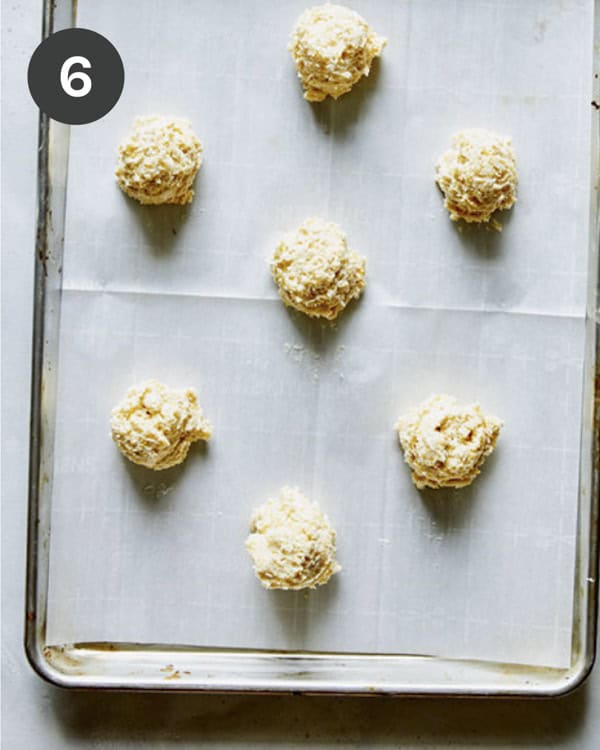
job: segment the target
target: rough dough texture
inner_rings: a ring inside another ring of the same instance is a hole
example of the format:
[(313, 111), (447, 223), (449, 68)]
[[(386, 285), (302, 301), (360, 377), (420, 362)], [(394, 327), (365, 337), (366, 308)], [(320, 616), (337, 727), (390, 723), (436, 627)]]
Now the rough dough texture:
[[(445, 196), (445, 205), (453, 222), (462, 219), (467, 222), (489, 222), (494, 211), (510, 209), (516, 201), (517, 177), (515, 154), (512, 145), (511, 139), (483, 129), (468, 129), (455, 134), (452, 139), (452, 147), (442, 155), (436, 167), (436, 181)], [(493, 222), (494, 228), (501, 229), (499, 222)]]
[(111, 412), (111, 427), (113, 439), (123, 454), (134, 463), (156, 470), (167, 469), (184, 461), (193, 442), (211, 439), (212, 425), (204, 416), (198, 403), (196, 391), (191, 388), (180, 390), (173, 389), (155, 380), (150, 380), (129, 389), (125, 397)]
[(486, 458), (494, 449), (502, 424), (498, 418), (484, 416), (478, 404), (460, 406), (454, 397), (446, 395), (434, 395), (410, 411), (406, 416), (400, 417), (395, 427), (408, 464), (412, 470), (412, 479), (417, 488), (466, 487), (477, 477)]
[(268, 589), (295, 589), (314, 588), (325, 583), (342, 568), (336, 561), (336, 535), (329, 521), (316, 504), (307, 500), (298, 489), (285, 486), (281, 489), (278, 498), (269, 500), (254, 511), (251, 521), (251, 533), (245, 544), (252, 560), (255, 572), (264, 587)]
[(202, 145), (193, 132), (189, 121), (180, 118), (160, 116), (137, 117), (132, 131), (118, 147), (118, 162), (115, 174), (119, 185), (126, 194), (143, 204), (186, 204), (192, 201), (194, 193), (192, 185), (201, 163)]
[(284, 303), (312, 317), (323, 317), (330, 320), (335, 319), (351, 300), (359, 297), (365, 285), (366, 259), (348, 248), (345, 235), (338, 225), (316, 218), (309, 218), (297, 230), (284, 236), (275, 251), (271, 263), (271, 272), (278, 287), (280, 296)]
[(304, 91), (304, 98), (309, 101), (321, 101), (329, 95), (335, 99), (348, 92), (361, 77), (368, 76), (373, 59), (380, 55), (386, 43), (385, 39), (375, 34), (369, 25), (358, 13), (339, 5), (326, 4), (305, 10), (297, 21), (288, 46), (296, 65)]

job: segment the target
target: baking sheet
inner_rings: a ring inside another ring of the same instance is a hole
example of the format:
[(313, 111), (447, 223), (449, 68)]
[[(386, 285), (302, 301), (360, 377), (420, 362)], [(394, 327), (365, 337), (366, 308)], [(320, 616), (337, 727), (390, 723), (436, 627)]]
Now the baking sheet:
[[(145, 4), (143, 16), (134, 4), (80, 2), (78, 23), (106, 34), (122, 53), (126, 71), (126, 88), (116, 110), (96, 124), (72, 129), (67, 209), (48, 619), (48, 642), (114, 640), (276, 649), (389, 653), (421, 653), (561, 667), (570, 661), (587, 254), (592, 2), (483, 3), (357, 2), (352, 5), (390, 40), (381, 62), (349, 97), (315, 106), (304, 103), (284, 41), (304, 2), (250, 2)], [(415, 491), (392, 429), (397, 415), (432, 392), (449, 392), (482, 405), (506, 421), (498, 449), (473, 487), (460, 491)], [(297, 484), (326, 509), (336, 528), (342, 573), (325, 588), (309, 593), (266, 592), (255, 582), (243, 545), (251, 510), (285, 483)], [(279, 235), (312, 214), (338, 221), (368, 261), (368, 286), (363, 298), (333, 328), (286, 310), (278, 301), (265, 263)], [(197, 388), (216, 435), (207, 448), (194, 448), (185, 466), (157, 474), (129, 464), (118, 454), (109, 437), (107, 414), (129, 385), (148, 377)], [(500, 235), (451, 225), (432, 179), (433, 165), (456, 128), (485, 125), (513, 135), (521, 178), (519, 200)], [(192, 207), (140, 207), (122, 195), (112, 180), (115, 146), (135, 115), (152, 112), (188, 115), (205, 144), (206, 154)]]

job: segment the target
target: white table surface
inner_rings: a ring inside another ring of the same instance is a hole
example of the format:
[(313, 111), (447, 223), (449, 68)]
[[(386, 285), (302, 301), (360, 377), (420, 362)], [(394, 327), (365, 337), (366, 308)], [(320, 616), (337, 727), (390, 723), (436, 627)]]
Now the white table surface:
[(27, 461), (37, 130), (37, 111), (26, 88), (26, 71), (29, 58), (39, 39), (41, 26), (41, 0), (8, 0), (2, 4), (2, 464), (2, 747), (8, 750), (61, 750), (71, 748), (128, 748), (143, 745), (159, 748), (225, 747), (312, 746), (437, 748), (526, 747), (596, 748), (600, 742), (600, 670), (595, 670), (585, 685), (567, 698), (543, 701), (433, 700), (404, 700), (371, 698), (239, 697), (66, 692), (44, 684), (27, 665), (22, 644), (25, 558)]

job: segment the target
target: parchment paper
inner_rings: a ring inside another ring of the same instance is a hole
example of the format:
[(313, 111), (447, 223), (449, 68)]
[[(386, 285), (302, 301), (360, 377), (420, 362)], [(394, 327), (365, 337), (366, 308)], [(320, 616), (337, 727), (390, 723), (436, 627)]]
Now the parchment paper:
[[(305, 2), (181, 2), (79, 4), (79, 23), (108, 36), (123, 56), (127, 84), (116, 110), (96, 124), (72, 129), (67, 209), (48, 623), (49, 641), (123, 640), (233, 647), (431, 654), (563, 667), (570, 661), (590, 181), (591, 2), (356, 2), (352, 3), (390, 42), (370, 78), (341, 100), (312, 106), (303, 101), (285, 40)], [(311, 593), (267, 592), (255, 580), (243, 545), (252, 509), (286, 483), (297, 485), (326, 510), (337, 530), (341, 573), (325, 587)], [(475, 484), (461, 491), (415, 491), (392, 427), (398, 415), (433, 392), (450, 392), (504, 419), (499, 446)], [(278, 236), (312, 214), (339, 221), (353, 246), (367, 256), (368, 284), (364, 297), (332, 327), (289, 311), (279, 302), (266, 265)], [(156, 473), (130, 465), (109, 439), (108, 413), (130, 384), (151, 377), (196, 389), (216, 432), (208, 447), (195, 447), (183, 467)], [(457, 128), (483, 126), (512, 134), (520, 175), (519, 203), (504, 219), (503, 234), (456, 226), (449, 222), (433, 180), (433, 165)], [(113, 181), (115, 147), (135, 115), (156, 112), (189, 116), (207, 151), (192, 207), (141, 207), (121, 194)]]

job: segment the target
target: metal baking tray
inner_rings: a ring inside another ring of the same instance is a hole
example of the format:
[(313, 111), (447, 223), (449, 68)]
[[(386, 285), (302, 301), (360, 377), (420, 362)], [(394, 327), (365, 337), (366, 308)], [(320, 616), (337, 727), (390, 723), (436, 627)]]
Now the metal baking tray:
[[(65, 220), (70, 137), (69, 128), (41, 115), (39, 128), (38, 211), (35, 271), (28, 539), (25, 633), (26, 654), (33, 668), (45, 679), (62, 687), (186, 691), (209, 691), (468, 696), (559, 696), (579, 685), (591, 670), (594, 661), (597, 612), (599, 452), (598, 339), (598, 177), (598, 106), (591, 107), (592, 129), (592, 181), (589, 194), (589, 263), (581, 439), (579, 489), (571, 501), (578, 504), (570, 666), (559, 669), (481, 660), (398, 653), (350, 653), (271, 649), (256, 649), (133, 642), (49, 642), (46, 636), (50, 577), (51, 513), (54, 500), (53, 471), (55, 455), (58, 354), (61, 317)], [(77, 24), (77, 0), (44, 0), (43, 36)], [(594, 38), (597, 43), (600, 29), (600, 3), (594, 5)], [(600, 101), (597, 73), (594, 82), (594, 101)], [(542, 21), (536, 33), (545, 33)], [(502, 12), (501, 2), (495, 10)]]

